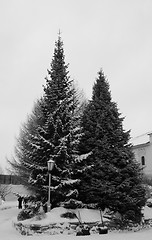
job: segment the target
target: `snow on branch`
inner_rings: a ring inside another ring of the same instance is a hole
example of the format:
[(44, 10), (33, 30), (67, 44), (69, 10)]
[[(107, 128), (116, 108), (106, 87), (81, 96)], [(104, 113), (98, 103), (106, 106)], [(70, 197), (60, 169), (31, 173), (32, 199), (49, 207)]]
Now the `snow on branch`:
[(84, 154), (80, 155), (76, 155), (75, 158), (77, 162), (80, 162), (88, 158), (88, 155), (89, 157), (92, 153), (92, 150), (91, 152)]
[(67, 179), (69, 180), (62, 180), (61, 182), (63, 186), (68, 185), (72, 185), (77, 184), (81, 181), (78, 179), (73, 179), (75, 180), (71, 179)]
[(61, 183), (58, 185), (52, 188), (55, 190), (62, 188), (64, 185), (64, 187), (68, 186), (72, 186), (76, 184), (79, 184), (80, 182), (80, 180), (79, 179), (71, 180), (73, 179), (70, 179), (66, 180), (61, 180)]
[(43, 142), (50, 146), (52, 149), (54, 146), (54, 144), (53, 144), (47, 140), (42, 136), (40, 134), (40, 139), (44, 141)]
[(41, 147), (36, 144), (35, 144), (31, 142), (30, 143), (32, 147), (33, 148), (40, 149)]
[(78, 171), (79, 173), (83, 173), (90, 169), (94, 167), (94, 164), (91, 165), (83, 167), (83, 169), (79, 169)]
[(43, 167), (34, 163), (34, 164), (29, 163), (25, 162), (23, 162), (23, 166), (24, 165), (30, 169), (35, 169), (35, 168), (39, 170), (42, 170), (47, 169), (47, 165), (46, 167)]
[(78, 195), (78, 190), (76, 189), (72, 190), (71, 189), (68, 193), (67, 195), (66, 193), (66, 197), (77, 197)]

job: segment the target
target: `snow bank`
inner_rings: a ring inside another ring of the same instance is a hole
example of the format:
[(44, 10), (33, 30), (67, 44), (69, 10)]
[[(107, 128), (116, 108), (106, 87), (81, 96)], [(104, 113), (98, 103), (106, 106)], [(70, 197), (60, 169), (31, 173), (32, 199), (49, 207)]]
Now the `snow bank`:
[(144, 219), (147, 220), (152, 219), (152, 208), (151, 208), (147, 206), (145, 206), (144, 209)]
[(5, 202), (1, 205), (0, 206), (0, 210), (3, 210), (11, 208), (17, 207), (17, 201), (3, 201)]
[[(7, 240), (13, 239), (14, 240), (23, 240), (27, 239), (36, 240), (42, 239), (43, 240), (71, 240), (85, 240), (83, 239), (90, 240), (118, 240), (136, 240), (151, 239), (152, 237), (152, 229), (140, 231), (141, 232), (120, 232), (122, 233), (114, 232), (109, 232), (108, 234), (104, 235), (94, 234), (89, 236), (85, 236), (65, 235), (61, 234), (57, 235), (41, 235), (28, 236), (30, 237), (23, 236), (12, 227), (12, 220), (16, 217), (20, 210), (16, 207), (15, 208), (16, 202), (12, 202), (12, 207), (10, 202), (9, 204), (10, 208), (7, 209), (1, 212), (1, 209), (0, 212), (0, 239)], [(59, 211), (63, 209), (56, 209), (56, 211), (61, 212)], [(8, 206), (8, 202), (4, 203)], [(93, 214), (90, 210), (90, 214)], [(54, 215), (55, 213), (55, 208), (54, 210)], [(94, 216), (94, 213), (93, 216), (91, 215), (90, 217)], [(88, 218), (89, 220), (89, 217), (87, 214)]]
[[(54, 223), (72, 222), (78, 222), (78, 219), (76, 218), (72, 219), (66, 218), (61, 217), (62, 214), (68, 212), (74, 212), (81, 221), (86, 223), (95, 222), (100, 222), (101, 220), (100, 212), (99, 210), (87, 209), (66, 209), (63, 207), (59, 207), (51, 210), (50, 212), (46, 213), (46, 217), (44, 219), (40, 220), (36, 220), (36, 219), (34, 216), (33, 218), (22, 221), (19, 221), (23, 224), (27, 224), (25, 225), (32, 224), (37, 224), (46, 225)], [(105, 220), (104, 217), (103, 220)]]

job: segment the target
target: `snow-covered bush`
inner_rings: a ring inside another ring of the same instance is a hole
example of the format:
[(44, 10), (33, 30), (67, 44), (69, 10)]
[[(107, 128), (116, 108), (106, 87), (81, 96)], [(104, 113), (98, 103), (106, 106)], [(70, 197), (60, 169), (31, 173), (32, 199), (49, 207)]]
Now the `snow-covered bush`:
[[(108, 223), (108, 227), (111, 229), (124, 230), (129, 228), (130, 229), (135, 226), (138, 225), (140, 225), (140, 220), (139, 222), (137, 218), (136, 220), (136, 215), (134, 211), (135, 210), (129, 210), (126, 214), (122, 215), (121, 214), (117, 212), (115, 213), (111, 216), (111, 220)], [(139, 217), (140, 219), (140, 216)]]
[(73, 209), (80, 208), (84, 207), (84, 204), (80, 201), (73, 199), (71, 199), (65, 202), (62, 202), (61, 205), (62, 206), (68, 209)]
[(146, 202), (146, 204), (148, 207), (152, 207), (152, 198), (148, 198)]
[(73, 212), (67, 212), (60, 215), (60, 216), (64, 218), (67, 218), (72, 219), (77, 218), (76, 214)]
[(20, 221), (28, 219), (33, 217), (37, 215), (39, 212), (40, 207), (41, 203), (39, 202), (35, 203), (31, 203), (33, 204), (27, 206), (27, 208), (23, 209), (22, 209), (18, 215), (17, 220)]
[(88, 225), (84, 224), (83, 225), (79, 225), (76, 229), (76, 236), (90, 235), (90, 229)]

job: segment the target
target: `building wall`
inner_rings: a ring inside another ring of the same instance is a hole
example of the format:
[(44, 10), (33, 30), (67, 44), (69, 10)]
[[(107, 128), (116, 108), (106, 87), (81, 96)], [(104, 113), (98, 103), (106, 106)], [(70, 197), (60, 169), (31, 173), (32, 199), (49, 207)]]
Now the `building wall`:
[(152, 177), (152, 139), (150, 135), (149, 141), (150, 140), (149, 142), (144, 144), (138, 145), (133, 147), (133, 151), (135, 155), (136, 160), (140, 163), (143, 168), (143, 170), (146, 175), (151, 175)]

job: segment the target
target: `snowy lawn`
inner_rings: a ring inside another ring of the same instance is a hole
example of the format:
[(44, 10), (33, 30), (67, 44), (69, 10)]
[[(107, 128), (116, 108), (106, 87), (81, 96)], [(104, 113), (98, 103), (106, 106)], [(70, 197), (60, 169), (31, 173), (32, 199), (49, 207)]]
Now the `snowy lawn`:
[[(139, 231), (140, 232), (129, 232), (125, 233), (121, 232), (119, 233), (109, 232), (108, 234), (102, 235), (97, 234), (93, 234), (89, 236), (85, 236), (65, 235), (62, 234), (58, 235), (52, 235), (50, 236), (44, 235), (24, 236), (20, 235), (12, 225), (12, 222), (16, 220), (17, 215), (20, 211), (17, 207), (17, 201), (15, 202), (7, 202), (0, 206), (0, 239), (5, 240), (17, 240), (21, 239), (21, 240), (25, 239), (38, 240), (40, 239), (45, 240), (50, 240), (48, 239), (55, 240), (83, 240), (81, 239), (96, 240), (100, 239), (107, 240), (139, 240), (148, 239), (148, 240), (152, 239), (152, 229)], [(99, 216), (97, 212), (93, 213), (92, 211), (87, 212), (87, 216), (86, 215), (86, 211), (82, 212), (84, 213), (81, 212), (83, 218), (87, 217), (87, 220), (95, 218)], [(59, 212), (55, 214), (55, 209), (54, 212), (54, 214), (52, 209), (52, 217), (50, 213), (48, 213), (48, 217), (47, 220), (51, 217), (54, 220), (59, 221), (59, 216), (62, 212)], [(43, 225), (43, 221), (47, 221), (45, 218), (42, 222)]]

